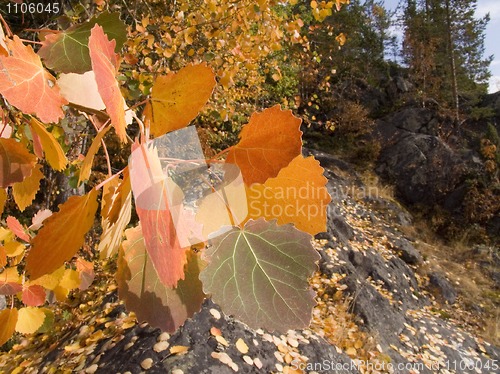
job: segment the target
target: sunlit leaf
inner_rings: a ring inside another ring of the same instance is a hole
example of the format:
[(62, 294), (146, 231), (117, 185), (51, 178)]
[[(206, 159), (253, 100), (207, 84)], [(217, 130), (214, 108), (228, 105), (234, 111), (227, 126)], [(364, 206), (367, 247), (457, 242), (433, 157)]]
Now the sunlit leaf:
[(46, 130), (44, 125), (34, 118), (32, 116), (30, 124), (30, 127), (39, 137), (45, 154), (45, 158), (53, 169), (60, 171), (64, 169), (67, 164), (67, 160), (65, 154), (60, 145), (51, 133)]
[(249, 186), (254, 183), (263, 183), (269, 178), (276, 177), (281, 169), (286, 166), (297, 156), (301, 153), (302, 144), (300, 126), (301, 120), (293, 115), (290, 111), (282, 111), (279, 104), (260, 113), (254, 113), (251, 117), (249, 123), (243, 127), (240, 136), (240, 141), (231, 149), (226, 158), (226, 162), (236, 164), (241, 170), (245, 184)]
[(83, 196), (71, 196), (65, 203), (60, 206), (59, 212), (55, 213), (45, 221), (44, 225), (39, 231), (37, 235), (32, 241), (33, 245), (26, 259), (26, 270), (33, 280), (45, 274), (50, 273), (72, 258), (83, 244), (85, 239), (85, 235), (92, 226), (98, 206), (97, 201), (97, 191), (93, 188), (89, 193)]
[(12, 232), (18, 237), (26, 241), (30, 241), (30, 237), (26, 234), (25, 229), (16, 218), (12, 216), (8, 216), (6, 220), (7, 225)]
[(11, 309), (5, 309), (2, 311), (0, 311), (0, 346), (7, 342), (10, 337), (11, 337), (15, 330), (18, 318), (18, 311), (15, 307)]
[(208, 262), (207, 267), (201, 272), (200, 277), (205, 292), (211, 294), (213, 301), (219, 305), (226, 314), (233, 315), (251, 327), (285, 331), (292, 329), (304, 328), (309, 325), (315, 303), (314, 294), (308, 282), (309, 278), (317, 268), (315, 261), (319, 260), (319, 255), (310, 242), (311, 236), (296, 229), (290, 224), (278, 226), (275, 220), (268, 222), (261, 218), (256, 221), (251, 220), (247, 222), (243, 229), (235, 227), (219, 236), (215, 232), (211, 245), (205, 252), (204, 257)]
[(32, 171), (31, 175), (27, 177), (21, 182), (15, 183), (12, 187), (12, 193), (15, 201), (18, 206), (21, 213), (26, 207), (30, 205), (35, 198), (40, 186), (40, 180), (45, 177), (41, 171), (42, 165), (36, 164)]
[(88, 180), (91, 172), (91, 169), (95, 155), (99, 149), (101, 145), (101, 141), (103, 137), (110, 128), (109, 126), (105, 127), (105, 128), (98, 132), (91, 145), (84, 160), (80, 173), (79, 177), (78, 184), (83, 181)]
[(5, 188), (15, 183), (22, 182), (26, 177), (30, 176), (36, 163), (36, 158), (33, 154), (29, 153), (27, 149), (14, 139), (8, 139), (0, 138), (0, 188)]
[(43, 68), (40, 58), (35, 54), (30, 46), (25, 46), (15, 34), (13, 40), (7, 40), (7, 44), (9, 49), (9, 56), (0, 55), (0, 93), (13, 105), (22, 111), (28, 114), (34, 113), (44, 122), (55, 122), (64, 117), (64, 113), (61, 107), (68, 103), (59, 93), (59, 89), (55, 83), (55, 78)]
[(46, 293), (45, 289), (39, 285), (31, 285), (23, 289), (22, 297), (22, 301), (28, 306), (34, 306), (32, 307), (43, 305), (45, 301)]
[(16, 331), (23, 334), (31, 334), (37, 331), (42, 325), (45, 319), (45, 314), (42, 309), (33, 307), (27, 307), (19, 309), (17, 322), (15, 328)]

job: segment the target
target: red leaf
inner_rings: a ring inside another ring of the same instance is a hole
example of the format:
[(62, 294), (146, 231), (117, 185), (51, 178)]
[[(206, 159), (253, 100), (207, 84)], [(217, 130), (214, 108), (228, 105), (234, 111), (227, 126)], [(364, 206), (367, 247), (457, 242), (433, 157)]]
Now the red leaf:
[(21, 239), (22, 239), (28, 242), (30, 241), (30, 237), (28, 236), (24, 230), (24, 228), (16, 218), (12, 216), (10, 216), (6, 218), (7, 225), (12, 232)]
[(184, 266), (187, 262), (186, 255), (186, 247), (181, 245), (176, 228), (187, 227), (179, 221), (183, 220), (182, 207), (176, 203), (173, 211), (169, 205), (173, 199), (182, 201), (178, 194), (182, 194), (178, 186), (165, 176), (161, 167), (156, 148), (141, 144), (135, 143), (131, 157), (129, 166), (131, 182), (136, 204), (136, 210), (140, 220), (145, 241), (147, 251), (162, 283), (169, 287), (176, 287), (178, 279), (184, 279)]
[(0, 281), (0, 295), (13, 295), (21, 291), (22, 291), (22, 285), (18, 283), (10, 282), (4, 282)]
[(91, 34), (89, 41), (90, 56), (92, 61), (92, 66), (100, 95), (106, 106), (106, 109), (111, 119), (111, 123), (115, 128), (117, 134), (123, 142), (127, 141), (125, 130), (126, 126), (124, 102), (116, 76), (119, 65), (119, 55), (114, 52), (116, 40), (109, 41), (101, 26), (97, 25), (91, 30)]
[(64, 117), (64, 113), (61, 107), (69, 102), (59, 94), (59, 89), (55, 82), (55, 78), (44, 69), (40, 59), (34, 52), (30, 46), (25, 46), (16, 35), (13, 40), (7, 40), (7, 45), (9, 49), (9, 56), (0, 55), (0, 92), (10, 103), (25, 113), (34, 113), (39, 117), (42, 122), (55, 122)]
[(42, 286), (38, 285), (31, 285), (23, 290), (22, 297), (22, 301), (28, 306), (34, 306), (32, 307), (43, 305), (45, 301), (46, 295), (46, 291)]

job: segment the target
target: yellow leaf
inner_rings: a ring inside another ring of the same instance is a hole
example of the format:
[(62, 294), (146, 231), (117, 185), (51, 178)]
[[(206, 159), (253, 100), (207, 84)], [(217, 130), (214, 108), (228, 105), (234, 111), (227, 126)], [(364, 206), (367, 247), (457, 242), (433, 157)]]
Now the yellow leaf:
[(5, 204), (6, 201), (8, 196), (7, 193), (5, 189), (0, 189), (0, 215), (3, 212)]
[(347, 348), (346, 352), (349, 356), (353, 357), (356, 356), (357, 352), (355, 348), (354, 347), (350, 347), (348, 348)]
[(45, 318), (45, 314), (40, 308), (32, 307), (26, 307), (20, 309), (18, 315), (17, 323), (15, 327), (16, 331), (23, 334), (31, 334), (37, 331), (39, 327), (43, 324)]
[(7, 263), (7, 255), (5, 250), (3, 246), (1, 244), (0, 246), (0, 267), (5, 267)]
[(167, 132), (183, 128), (187, 126), (194, 119), (210, 97), (215, 84), (215, 75), (210, 67), (204, 64), (198, 65), (189, 65), (180, 70), (175, 75), (172, 71), (168, 75), (158, 77), (152, 89), (151, 100), (146, 107), (144, 112), (145, 124), (149, 123), (151, 133), (156, 137), (162, 136)]
[(13, 240), (15, 236), (15, 234), (9, 229), (2, 227), (0, 227), (0, 241), (8, 242)]
[(16, 241), (12, 241), (5, 244), (4, 247), (6, 253), (8, 257), (15, 257), (21, 254), (25, 250), (25, 246), (21, 243)]
[(18, 311), (15, 307), (11, 309), (5, 309), (0, 312), (0, 347), (11, 337), (15, 330), (18, 317)]
[(74, 289), (79, 287), (81, 281), (79, 277), (79, 273), (76, 271), (72, 269), (66, 269), (62, 278), (59, 284), (59, 286), (65, 288), (69, 290)]
[(81, 181), (87, 180), (89, 178), (94, 157), (101, 145), (101, 140), (106, 133), (110, 128), (110, 126), (108, 126), (101, 130), (96, 136), (93, 141), (91, 146), (88, 151), (82, 166), (79, 177), (78, 184), (79, 185)]
[(247, 353), (249, 349), (247, 345), (243, 340), (244, 339), (239, 338), (236, 343), (236, 347), (242, 354), (246, 354)]
[(173, 354), (177, 354), (186, 352), (186, 351), (190, 348), (186, 346), (174, 346), (170, 348), (170, 353)]
[(98, 207), (97, 201), (97, 190), (92, 189), (89, 193), (83, 196), (71, 196), (65, 203), (60, 206), (60, 210), (46, 219), (43, 227), (39, 230), (37, 235), (32, 241), (33, 246), (30, 251), (26, 259), (26, 271), (31, 277), (35, 279), (47, 273), (51, 273), (73, 257), (84, 243), (86, 234), (93, 225), (96, 211)]
[(20, 283), (21, 281), (17, 268), (18, 267), (10, 267), (6, 269), (1, 273), (0, 274), (0, 282), (5, 283)]
[(316, 9), (318, 4), (317, 3), (317, 2), (313, 0), (310, 4), (313, 9)]
[(53, 290), (55, 296), (57, 301), (62, 302), (67, 299), (70, 290), (66, 288), (59, 285), (57, 285)]
[(60, 171), (64, 169), (67, 163), (67, 160), (63, 151), (60, 145), (51, 133), (46, 130), (44, 125), (36, 119), (32, 117), (30, 124), (30, 129), (36, 133), (40, 138), (45, 155), (46, 159), (53, 169)]
[(60, 282), (65, 272), (65, 266), (63, 265), (52, 273), (43, 275), (43, 276), (29, 282), (30, 286), (31, 284), (35, 285), (39, 285), (49, 290), (54, 290), (55, 288)]
[(13, 190), (12, 190), (14, 198), (21, 212), (28, 206), (32, 203), (39, 189), (40, 181), (44, 176), (41, 170), (42, 165), (37, 164), (33, 170), (31, 176), (25, 178), (22, 182), (16, 183), (12, 186)]

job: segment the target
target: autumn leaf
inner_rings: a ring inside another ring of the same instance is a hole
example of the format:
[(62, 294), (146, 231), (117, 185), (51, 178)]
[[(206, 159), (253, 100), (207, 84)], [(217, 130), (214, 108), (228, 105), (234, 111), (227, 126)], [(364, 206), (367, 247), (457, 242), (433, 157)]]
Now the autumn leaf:
[[(29, 281), (29, 285), (40, 285), (46, 289), (50, 290), (54, 290), (60, 282), (62, 278), (65, 273), (65, 267), (63, 264), (61, 267), (49, 274), (46, 274), (34, 280)], [(1, 275), (0, 278), (1, 280)]]
[(238, 165), (241, 170), (245, 184), (249, 186), (255, 183), (264, 183), (267, 179), (276, 177), (281, 169), (285, 167), (296, 157), (301, 154), (302, 144), (300, 126), (301, 120), (293, 115), (290, 111), (282, 111), (279, 104), (260, 113), (254, 113), (251, 117), (249, 123), (244, 126), (240, 134), (240, 140), (228, 153), (226, 162)]
[(115, 41), (109, 41), (101, 26), (97, 25), (91, 31), (91, 35), (89, 39), (89, 48), (93, 71), (94, 71), (99, 93), (106, 106), (107, 112), (111, 118), (111, 122), (122, 142), (127, 142), (126, 131), (126, 125), (124, 100), (121, 93), (119, 84), (116, 78), (119, 66), (119, 56), (114, 52), (115, 46)]
[(161, 136), (168, 132), (186, 127), (196, 116), (211, 96), (215, 83), (215, 75), (210, 67), (209, 68), (205, 63), (197, 65), (189, 65), (183, 68), (176, 73), (172, 72), (165, 76), (159, 76), (156, 81), (152, 89), (151, 100), (146, 107), (144, 111), (144, 122), (150, 124), (150, 132), (156, 137)]
[(315, 263), (320, 256), (310, 243), (311, 236), (298, 230), (290, 224), (278, 226), (275, 220), (268, 222), (261, 218), (255, 221), (250, 219), (242, 229), (235, 227), (219, 236), (213, 233), (212, 245), (205, 251), (204, 258), (208, 261), (208, 265), (200, 274), (204, 292), (211, 295), (213, 301), (219, 305), (226, 314), (233, 315), (254, 329), (261, 328), (284, 331), (303, 328), (309, 325), (315, 303), (314, 294), (307, 280), (317, 268)]
[(326, 231), (326, 223), (327, 219), (326, 212), (327, 206), (331, 199), (325, 187), (327, 180), (322, 174), (323, 170), (313, 156), (306, 158), (299, 154), (287, 167), (281, 169), (277, 177), (268, 179), (264, 184), (254, 184), (247, 189), (247, 194), (249, 210), (249, 218), (256, 219), (263, 216), (267, 221), (276, 218), (278, 224), (294, 223), (296, 228), (312, 235)]
[(17, 322), (15, 328), (16, 331), (23, 334), (31, 334), (37, 331), (42, 325), (45, 319), (45, 314), (42, 309), (28, 306), (24, 308), (19, 309), (18, 317)]
[(199, 254), (189, 253), (184, 279), (178, 281), (175, 289), (165, 286), (160, 280), (146, 249), (140, 226), (125, 231), (127, 239), (123, 243), (118, 256), (118, 269), (116, 275), (118, 286), (119, 299), (124, 300), (128, 311), (134, 311), (139, 321), (147, 321), (150, 326), (159, 328), (164, 331), (173, 332), (184, 323), (187, 318), (191, 318), (196, 312), (200, 311), (205, 296), (202, 290), (202, 285), (198, 278), (199, 272), (205, 265)]
[(6, 220), (7, 225), (12, 232), (17, 236), (22, 239), (26, 241), (30, 241), (30, 238), (26, 233), (24, 228), (16, 218), (12, 216), (8, 216)]
[(29, 306), (34, 306), (32, 307), (43, 305), (45, 301), (46, 295), (46, 291), (42, 286), (38, 285), (31, 285), (23, 289), (22, 298), (23, 303)]
[(5, 207), (5, 203), (8, 197), (6, 190), (2, 188), (0, 188), (0, 214), (3, 213), (4, 207)]
[(0, 267), (5, 267), (7, 264), (7, 254), (3, 246), (1, 244), (0, 247)]
[(71, 290), (79, 287), (81, 282), (78, 272), (72, 269), (66, 269), (62, 278), (59, 284), (59, 286), (69, 290)]
[(14, 40), (7, 40), (9, 52), (9, 56), (4, 56), (0, 54), (0, 93), (13, 105), (22, 111), (29, 114), (34, 113), (44, 122), (55, 122), (64, 117), (64, 113), (61, 107), (68, 103), (59, 93), (59, 89), (55, 82), (55, 78), (43, 68), (40, 58), (35, 54), (30, 46), (25, 46), (18, 37), (14, 35)]
[(33, 246), (26, 258), (26, 270), (33, 280), (45, 274), (52, 272), (71, 259), (83, 244), (85, 239), (85, 235), (92, 226), (94, 222), (95, 214), (98, 206), (97, 201), (97, 190), (93, 189), (87, 194), (83, 196), (71, 196), (65, 203), (60, 206), (59, 212), (55, 213), (45, 221), (44, 226), (39, 230), (37, 235), (32, 241)]
[(51, 216), (54, 213), (48, 209), (38, 211), (33, 217), (32, 220), (32, 224), (30, 227), (31, 230), (39, 230), (43, 225), (44, 220)]
[(110, 128), (111, 127), (107, 126), (100, 130), (94, 139), (88, 151), (81, 168), (79, 176), (78, 185), (83, 181), (88, 180), (91, 172), (91, 169), (95, 155), (99, 149), (101, 145), (101, 141), (103, 137)]
[(32, 171), (31, 175), (27, 177), (21, 182), (13, 184), (12, 189), (13, 196), (15, 201), (18, 206), (20, 211), (23, 212), (25, 208), (31, 204), (35, 197), (39, 189), (40, 184), (40, 180), (45, 177), (41, 171), (42, 165), (36, 164)]
[(9, 267), (3, 271), (0, 275), (0, 295), (14, 295), (22, 290), (22, 286), (20, 277), (16, 267)]
[(15, 183), (22, 182), (26, 177), (30, 176), (36, 163), (36, 157), (32, 154), (18, 142), (14, 139), (8, 139), (0, 138), (0, 188), (6, 188)]
[(120, 184), (115, 190), (108, 208), (101, 210), (103, 232), (100, 239), (98, 250), (100, 253), (100, 259), (109, 257), (117, 252), (122, 241), (123, 232), (130, 221), (131, 215), (131, 198), (132, 196), (130, 178), (127, 168), (124, 172), (124, 177)]
[(0, 312), (0, 346), (6, 343), (12, 335), (14, 333), (18, 318), (18, 311), (15, 307), (11, 309), (6, 309)]
[(60, 88), (61, 95), (69, 102), (84, 107), (96, 110), (104, 110), (106, 107), (99, 94), (94, 71), (89, 71), (83, 74), (70, 73), (68, 74), (60, 74), (57, 83)]
[(61, 33), (48, 34), (42, 42), (42, 48), (38, 51), (38, 55), (42, 57), (46, 66), (57, 71), (64, 73), (77, 73), (81, 74), (92, 69), (91, 61), (89, 53), (88, 41), (91, 34), (91, 30), (96, 24), (102, 26), (105, 34), (116, 41), (115, 52), (119, 52), (127, 38), (126, 25), (119, 18), (120, 13), (116, 12), (112, 13), (104, 12), (98, 16), (91, 19), (87, 22), (82, 24), (73, 26)]
[(80, 257), (76, 261), (76, 268), (79, 274), (80, 282), (79, 286), (78, 286), (80, 290), (86, 290), (92, 283), (95, 277), (94, 268), (94, 262), (87, 261)]
[(67, 160), (65, 154), (60, 145), (51, 133), (46, 130), (44, 125), (34, 118), (32, 116), (30, 123), (30, 129), (39, 136), (43, 149), (45, 153), (45, 157), (52, 168), (59, 171), (63, 170), (67, 164)]
[(147, 250), (160, 279), (166, 286), (175, 287), (178, 280), (184, 277), (184, 266), (187, 262), (186, 255), (186, 246), (181, 245), (179, 238), (184, 236), (176, 231), (186, 227), (182, 220), (181, 206), (183, 194), (179, 187), (169, 178), (167, 179), (162, 169), (157, 149), (153, 144), (149, 146), (135, 142), (129, 162), (129, 166), (132, 190), (135, 198), (136, 211), (140, 220)]

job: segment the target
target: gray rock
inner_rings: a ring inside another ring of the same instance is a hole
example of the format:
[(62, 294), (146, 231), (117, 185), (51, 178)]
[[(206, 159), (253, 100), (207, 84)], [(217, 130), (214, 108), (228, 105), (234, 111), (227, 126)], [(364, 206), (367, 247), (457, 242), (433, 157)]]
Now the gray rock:
[(421, 264), (423, 260), (420, 254), (407, 239), (397, 239), (394, 243), (396, 251), (403, 260), (407, 263), (412, 265), (416, 265)]
[(443, 299), (449, 304), (451, 305), (455, 303), (458, 296), (458, 293), (450, 282), (442, 276), (436, 272), (432, 272), (429, 276), (429, 282), (430, 286), (438, 291)]

